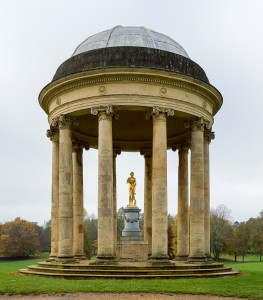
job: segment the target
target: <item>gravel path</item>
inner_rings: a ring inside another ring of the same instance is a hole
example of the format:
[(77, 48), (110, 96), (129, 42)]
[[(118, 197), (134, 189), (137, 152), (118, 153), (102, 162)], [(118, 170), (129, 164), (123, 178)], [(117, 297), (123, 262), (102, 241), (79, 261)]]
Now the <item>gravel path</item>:
[[(181, 300), (236, 300), (241, 298), (231, 297), (225, 297), (206, 295), (196, 295), (182, 294), (178, 295), (172, 294), (160, 294), (138, 293), (66, 293), (64, 294), (46, 294), (36, 295), (32, 294), (28, 295), (16, 295), (12, 296), (4, 295), (0, 295), (0, 299), (7, 299), (12, 300), (16, 299), (25, 300), (31, 300), (35, 299), (40, 300), (54, 300), (61, 299), (72, 300), (70, 299), (79, 300), (85, 299), (92, 300), (136, 300)], [(242, 298), (244, 300), (249, 300), (246, 298)]]

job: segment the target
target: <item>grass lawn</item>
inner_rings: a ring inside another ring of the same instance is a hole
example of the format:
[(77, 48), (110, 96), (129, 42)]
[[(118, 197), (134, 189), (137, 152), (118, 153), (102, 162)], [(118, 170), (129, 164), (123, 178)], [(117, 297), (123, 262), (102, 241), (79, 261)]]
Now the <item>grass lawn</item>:
[(11, 272), (17, 272), (20, 268), (25, 268), (29, 265), (35, 264), (41, 259), (32, 259), (30, 260), (8, 261), (0, 261), (0, 294), (14, 294), (19, 293), (23, 294), (32, 293), (45, 293), (54, 292), (58, 293), (77, 292), (132, 292), (175, 293), (204, 294), (243, 297), (257, 299), (263, 298), (263, 263), (257, 262), (237, 263), (229, 262), (225, 263), (249, 275), (246, 276), (240, 276), (232, 278), (194, 279), (162, 280), (70, 280), (54, 279), (29, 276), (23, 276), (15, 274), (11, 274)]

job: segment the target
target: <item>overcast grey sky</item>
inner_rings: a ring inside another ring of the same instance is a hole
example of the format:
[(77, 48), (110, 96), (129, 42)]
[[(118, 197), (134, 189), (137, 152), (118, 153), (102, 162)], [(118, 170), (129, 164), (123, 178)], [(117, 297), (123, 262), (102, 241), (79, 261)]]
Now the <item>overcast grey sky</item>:
[[(0, 95), (1, 107), (0, 130), (1, 141), (0, 154), (1, 177), (0, 184), (0, 222), (13, 220), (17, 216), (41, 224), (50, 219), (51, 201), (51, 143), (45, 135), (48, 128), (47, 116), (38, 104), (38, 95), (42, 88), (50, 82), (58, 66), (65, 60), (70, 57), (78, 44), (91, 35), (118, 25), (129, 26), (144, 26), (169, 36), (182, 45), (192, 59), (204, 69), (211, 83), (222, 93), (224, 100), (223, 106), (216, 116), (213, 128), (217, 136), (210, 146), (211, 208), (223, 203), (232, 210), (232, 220), (244, 221), (251, 217), (256, 217), (263, 208), (263, 124), (262, 120), (263, 100), (263, 0), (247, 0), (198, 0), (160, 0), (98, 0), (94, 1), (74, 0), (27, 0), (9, 0), (0, 2)], [(137, 203), (143, 209), (143, 177), (144, 159), (138, 154), (122, 153), (117, 159), (117, 187), (118, 207), (126, 205), (128, 201), (128, 191), (126, 180), (132, 169), (137, 179)], [(85, 207), (89, 213), (97, 213), (97, 150), (90, 150), (84, 153), (84, 177)], [(177, 207), (177, 181), (178, 153), (168, 151), (168, 211), (176, 215)]]

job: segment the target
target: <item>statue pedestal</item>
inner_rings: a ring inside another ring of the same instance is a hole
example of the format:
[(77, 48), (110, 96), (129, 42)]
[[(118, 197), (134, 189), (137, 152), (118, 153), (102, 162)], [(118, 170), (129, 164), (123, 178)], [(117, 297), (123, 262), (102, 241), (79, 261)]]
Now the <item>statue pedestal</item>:
[(123, 261), (148, 261), (148, 241), (144, 241), (141, 232), (139, 225), (139, 212), (142, 210), (137, 207), (124, 207), (124, 222), (125, 226), (122, 232), (122, 236), (118, 242), (117, 240), (117, 256), (118, 260)]
[(141, 231), (139, 227), (139, 212), (142, 210), (137, 207), (127, 207), (123, 209), (124, 213), (124, 228), (122, 232), (122, 236), (125, 237), (137, 237), (141, 236)]
[(119, 241), (117, 241), (117, 257), (119, 261), (147, 261), (148, 259), (148, 241), (144, 241), (142, 236), (128, 237), (121, 237)]

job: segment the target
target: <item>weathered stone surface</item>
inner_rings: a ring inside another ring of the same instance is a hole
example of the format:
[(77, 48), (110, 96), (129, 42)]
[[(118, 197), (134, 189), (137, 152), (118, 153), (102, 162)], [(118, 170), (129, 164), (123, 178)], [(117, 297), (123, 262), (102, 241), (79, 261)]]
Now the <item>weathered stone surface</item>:
[(141, 67), (176, 72), (196, 78), (207, 83), (209, 83), (208, 79), (203, 69), (193, 61), (188, 58), (169, 52), (157, 49), (140, 47), (112, 47), (110, 48), (105, 48), (92, 50), (73, 56), (60, 65), (53, 78), (53, 81), (68, 75), (90, 70), (95, 69), (114, 67)]
[(166, 116), (163, 112), (157, 115), (153, 115), (153, 141), (152, 164), (152, 258), (157, 259), (168, 259), (168, 249), (167, 242), (168, 238), (167, 231), (168, 226), (167, 207), (167, 141)]
[(177, 252), (176, 259), (187, 259), (189, 252), (189, 223), (188, 206), (189, 208), (188, 199), (188, 194), (189, 196), (188, 189), (188, 147), (183, 145), (179, 149), (179, 156), (178, 179), (178, 202), (177, 225)]
[(137, 207), (127, 207), (123, 209), (124, 213), (124, 222), (125, 226), (122, 232), (122, 236), (125, 237), (134, 237), (141, 236), (141, 231), (139, 227), (139, 212), (142, 210)]
[(117, 243), (117, 256), (118, 260), (135, 261), (147, 261), (148, 259), (148, 242), (143, 240), (143, 237), (138, 237), (132, 236), (134, 237), (130, 237), (126, 236), (128, 237), (121, 237), (119, 241)]

